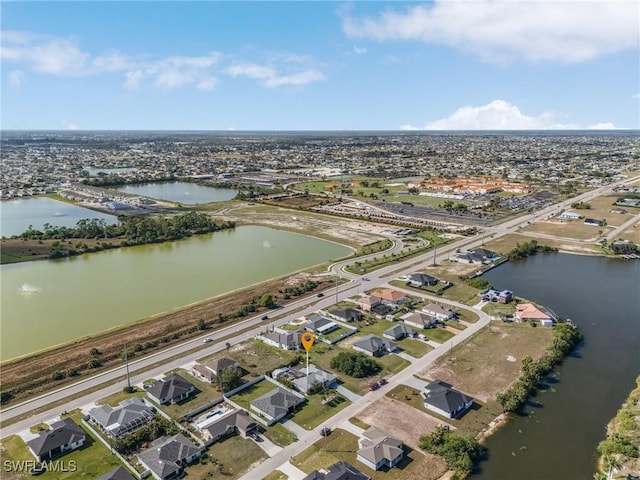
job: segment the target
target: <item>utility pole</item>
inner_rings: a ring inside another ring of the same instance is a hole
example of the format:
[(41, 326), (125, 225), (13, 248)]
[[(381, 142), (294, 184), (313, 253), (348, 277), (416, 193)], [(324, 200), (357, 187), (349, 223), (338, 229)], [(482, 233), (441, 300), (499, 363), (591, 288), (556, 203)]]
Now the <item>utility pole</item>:
[(335, 299), (335, 303), (337, 306), (338, 302), (338, 277), (336, 274), (336, 282)]
[(125, 342), (125, 364), (127, 380), (127, 385), (128, 389), (131, 389), (130, 376), (129, 370), (128, 361), (127, 344)]

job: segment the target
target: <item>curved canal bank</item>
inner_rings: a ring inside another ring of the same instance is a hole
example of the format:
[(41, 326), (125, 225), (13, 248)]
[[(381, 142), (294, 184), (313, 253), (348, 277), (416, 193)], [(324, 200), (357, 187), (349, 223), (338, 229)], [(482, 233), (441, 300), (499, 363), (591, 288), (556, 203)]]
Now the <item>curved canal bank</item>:
[(471, 478), (493, 480), (539, 480), (582, 480), (592, 478), (596, 468), (596, 446), (605, 437), (607, 424), (634, 386), (640, 363), (640, 340), (638, 280), (640, 276), (640, 263), (599, 257), (554, 254), (535, 256), (517, 263), (508, 263), (485, 274), (485, 278), (499, 289), (509, 289), (522, 296), (549, 307), (563, 317), (574, 320), (585, 337), (584, 341), (546, 380), (547, 388), (537, 394), (518, 415), (513, 415), (507, 423), (486, 441), (490, 457)]

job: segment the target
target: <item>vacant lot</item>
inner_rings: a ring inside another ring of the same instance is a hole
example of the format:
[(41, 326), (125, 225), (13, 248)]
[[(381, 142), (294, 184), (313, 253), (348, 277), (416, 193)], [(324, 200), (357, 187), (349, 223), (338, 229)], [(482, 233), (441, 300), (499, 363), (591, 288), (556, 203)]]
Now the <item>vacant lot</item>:
[(251, 439), (244, 439), (237, 435), (228, 438), (221, 442), (214, 443), (209, 449), (205, 463), (197, 462), (186, 469), (188, 479), (200, 479), (229, 480), (238, 478), (245, 472), (268, 457), (261, 448)]
[[(517, 246), (518, 243), (522, 244), (532, 240), (537, 240), (538, 244), (556, 248), (563, 251), (592, 254), (601, 252), (598, 247), (591, 243), (587, 243), (577, 240), (566, 239), (562, 240), (558, 239), (552, 239), (527, 236), (526, 233), (521, 231), (521, 233), (507, 235), (496, 240), (492, 240), (486, 244), (486, 248), (496, 251), (499, 250), (507, 253)], [(587, 227), (592, 229), (595, 227)]]
[[(276, 368), (290, 363), (296, 357), (297, 353), (292, 351), (286, 351), (270, 346), (259, 340), (250, 340), (231, 347), (228, 353), (245, 370), (252, 376), (256, 377), (270, 372)], [(206, 357), (205, 361), (220, 357), (219, 353), (210, 357)]]
[(441, 421), (419, 411), (405, 403), (385, 396), (379, 400), (369, 405), (356, 416), (359, 420), (371, 426), (379, 427), (390, 435), (401, 440), (406, 444), (415, 449), (419, 449), (418, 445), (420, 436), (431, 433)]
[(459, 390), (466, 392), (484, 402), (495, 397), (497, 393), (506, 389), (519, 375), (521, 359), (528, 354), (535, 359), (543, 354), (553, 335), (552, 328), (532, 327), (528, 324), (508, 323), (500, 321), (492, 321), (489, 326), (436, 361), (434, 365), (418, 373), (419, 377), (430, 380), (439, 379), (452, 384)]
[[(525, 234), (530, 233), (536, 233), (584, 241), (597, 241), (602, 234), (608, 233), (613, 229), (609, 226), (602, 227), (585, 225), (582, 220), (568, 220), (562, 221), (558, 219), (542, 221), (523, 228), (521, 232)], [(592, 218), (601, 219), (603, 218), (595, 216)], [(592, 213), (587, 213), (587, 215), (592, 215)], [(538, 243), (544, 243), (542, 240)]]
[(445, 472), (446, 468), (443, 461), (437, 457), (430, 455), (426, 455), (417, 450), (405, 449), (405, 459), (392, 469), (384, 468), (375, 472), (356, 460), (356, 453), (358, 449), (357, 436), (340, 429), (336, 429), (327, 437), (320, 440), (293, 458), (292, 463), (309, 475), (311, 471), (325, 468), (339, 461), (344, 461), (353, 465), (374, 480), (436, 480)]
[(310, 430), (316, 427), (343, 409), (350, 405), (349, 401), (341, 395), (337, 395), (334, 399), (324, 404), (322, 402), (323, 394), (307, 395), (307, 402), (300, 407), (293, 417), (294, 422), (305, 429)]

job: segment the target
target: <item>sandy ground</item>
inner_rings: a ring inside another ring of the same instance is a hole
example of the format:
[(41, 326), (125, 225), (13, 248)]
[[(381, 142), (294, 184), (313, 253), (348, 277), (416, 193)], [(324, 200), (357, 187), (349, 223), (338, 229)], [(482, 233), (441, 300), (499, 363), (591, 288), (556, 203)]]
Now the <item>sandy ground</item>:
[(391, 436), (398, 438), (415, 450), (421, 451), (418, 444), (420, 436), (428, 434), (435, 430), (435, 427), (443, 423), (441, 421), (402, 402), (384, 396), (383, 398), (371, 404), (358, 414), (357, 418), (370, 425), (375, 426), (383, 430)]

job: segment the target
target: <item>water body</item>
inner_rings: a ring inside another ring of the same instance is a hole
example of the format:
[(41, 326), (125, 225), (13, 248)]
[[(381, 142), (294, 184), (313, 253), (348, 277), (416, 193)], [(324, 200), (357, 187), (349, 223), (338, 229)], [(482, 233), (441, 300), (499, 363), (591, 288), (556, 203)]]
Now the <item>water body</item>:
[(237, 195), (238, 190), (221, 188), (206, 187), (191, 183), (183, 182), (167, 182), (165, 183), (153, 183), (141, 185), (129, 185), (118, 188), (118, 191), (131, 194), (140, 195), (156, 199), (171, 201), (189, 205), (202, 204), (231, 200)]
[(575, 354), (567, 358), (548, 380), (549, 389), (533, 399), (541, 405), (527, 405), (524, 414), (515, 417), (487, 441), (490, 458), (481, 464), (481, 472), (471, 478), (493, 480), (587, 480), (593, 478), (596, 460), (595, 449), (604, 436), (606, 426), (635, 384), (635, 379), (640, 370), (640, 262), (561, 254), (537, 255), (521, 263), (508, 263), (485, 274), (485, 278), (499, 289), (510, 289), (519, 295), (551, 308), (562, 317), (574, 320), (585, 335), (585, 340)]
[(102, 219), (111, 224), (117, 224), (117, 217), (52, 199), (47, 197), (36, 197), (24, 199), (14, 199), (1, 202), (0, 207), (0, 232), (2, 236), (7, 237), (20, 234), (26, 231), (31, 224), (35, 229), (42, 230), (45, 223), (56, 226), (74, 227), (79, 219), (95, 218)]
[(247, 226), (170, 243), (125, 248), (58, 260), (38, 261), (0, 266), (1, 282), (1, 317), (0, 360), (6, 360), (180, 307), (272, 278), (346, 256), (352, 251), (346, 247), (319, 239), (263, 227)]

